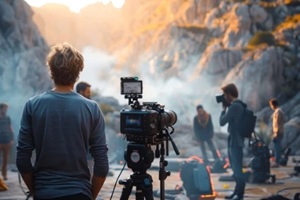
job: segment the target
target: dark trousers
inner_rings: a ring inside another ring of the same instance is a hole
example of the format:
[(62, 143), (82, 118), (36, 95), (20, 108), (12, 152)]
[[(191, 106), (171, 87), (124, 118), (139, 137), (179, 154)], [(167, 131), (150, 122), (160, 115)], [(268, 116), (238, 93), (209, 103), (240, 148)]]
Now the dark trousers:
[(65, 196), (54, 198), (49, 199), (47, 198), (48, 199), (44, 198), (38, 198), (36, 197), (33, 199), (38, 200), (92, 200), (89, 197), (81, 193), (80, 193), (78, 194), (77, 194)]
[(208, 157), (206, 151), (205, 143), (207, 143), (212, 153), (215, 160), (219, 159), (219, 157), (217, 153), (217, 151), (213, 142), (212, 139), (209, 139), (205, 140), (200, 140), (200, 146), (202, 153), (204, 162), (208, 162)]
[(228, 150), (230, 164), (233, 171), (233, 175), (235, 179), (236, 184), (235, 186), (234, 193), (238, 195), (239, 197), (243, 197), (246, 184), (245, 177), (242, 170), (243, 156), (243, 147), (229, 147)]
[(276, 164), (280, 164), (281, 156), (281, 145), (282, 137), (278, 136), (277, 137), (273, 139), (274, 148), (274, 152), (275, 160)]

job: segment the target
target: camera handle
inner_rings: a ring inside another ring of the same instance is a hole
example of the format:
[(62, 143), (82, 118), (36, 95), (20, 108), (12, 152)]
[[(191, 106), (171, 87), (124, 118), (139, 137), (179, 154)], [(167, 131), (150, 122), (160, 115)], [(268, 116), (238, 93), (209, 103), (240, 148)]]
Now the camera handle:
[(127, 94), (126, 96), (125, 94), (125, 99), (128, 99), (128, 105), (132, 105), (130, 106), (134, 109), (141, 109), (142, 107), (142, 106), (138, 100), (140, 98), (142, 98), (142, 95), (132, 94)]
[[(168, 127), (172, 129), (170, 133), (169, 133), (168, 129), (164, 129), (165, 131), (165, 135), (167, 136), (166, 139), (167, 142), (170, 141), (174, 150), (176, 154), (177, 155), (181, 154), (180, 153), (174, 141), (171, 136), (171, 135), (174, 131), (174, 128), (171, 126)], [(167, 154), (168, 156), (168, 152), (167, 150)]]

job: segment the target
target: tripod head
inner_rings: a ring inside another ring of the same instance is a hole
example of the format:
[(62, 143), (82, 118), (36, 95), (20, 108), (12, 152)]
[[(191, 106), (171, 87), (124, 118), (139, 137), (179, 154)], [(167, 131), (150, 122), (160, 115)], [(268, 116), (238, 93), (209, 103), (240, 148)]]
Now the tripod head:
[(145, 144), (129, 143), (128, 144), (127, 149), (124, 153), (124, 157), (127, 163), (128, 167), (129, 168), (130, 168), (135, 172), (146, 173), (147, 169), (149, 169), (154, 159), (154, 153), (149, 145)]

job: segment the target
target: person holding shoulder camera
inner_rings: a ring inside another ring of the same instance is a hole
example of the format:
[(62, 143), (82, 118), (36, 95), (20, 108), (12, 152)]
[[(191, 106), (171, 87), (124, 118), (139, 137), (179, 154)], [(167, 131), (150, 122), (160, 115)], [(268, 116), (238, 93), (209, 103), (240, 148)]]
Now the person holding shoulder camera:
[(243, 155), (244, 139), (242, 135), (237, 128), (241, 117), (246, 106), (247, 105), (238, 99), (238, 91), (236, 85), (231, 83), (221, 88), (223, 92), (223, 96), (217, 96), (217, 102), (222, 102), (223, 106), (223, 110), (221, 113), (219, 120), (221, 126), (228, 124), (228, 130), (229, 134), (228, 139), (228, 155), (230, 164), (233, 171), (233, 175), (236, 185), (233, 194), (229, 195), (230, 196), (225, 196), (225, 199), (237, 200), (241, 200), (243, 199), (246, 182), (242, 171)]

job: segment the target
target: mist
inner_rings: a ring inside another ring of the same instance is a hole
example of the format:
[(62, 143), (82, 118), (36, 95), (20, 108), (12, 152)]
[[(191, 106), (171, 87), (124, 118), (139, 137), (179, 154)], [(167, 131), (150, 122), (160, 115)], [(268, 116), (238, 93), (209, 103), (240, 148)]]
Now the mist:
[[(221, 105), (217, 104), (215, 100), (215, 94), (220, 93), (219, 88), (212, 87), (209, 82), (205, 77), (199, 77), (196, 79), (191, 79), (194, 65), (184, 67), (184, 71), (180, 71), (180, 75), (168, 76), (167, 75), (154, 70), (153, 63), (146, 58), (140, 62), (139, 66), (131, 66), (135, 69), (129, 69), (125, 67), (116, 67), (118, 62), (118, 57), (101, 50), (94, 47), (88, 46), (83, 49), (82, 53), (85, 59), (84, 64), (85, 66), (80, 75), (79, 81), (85, 81), (92, 85), (92, 90), (102, 96), (108, 96), (113, 97), (118, 100), (119, 104), (123, 105), (128, 103), (128, 100), (123, 97), (120, 93), (120, 77), (137, 77), (143, 81), (143, 98), (138, 100), (141, 102), (156, 102), (162, 105), (165, 105), (165, 109), (175, 111), (178, 117), (178, 124), (192, 125), (192, 120), (196, 113), (196, 106), (201, 103), (207, 111), (212, 115), (214, 125), (216, 130), (221, 130), (225, 132), (226, 127), (221, 129), (218, 124), (218, 120), (221, 109)], [(131, 71), (136, 71), (138, 74), (132, 74)]]

